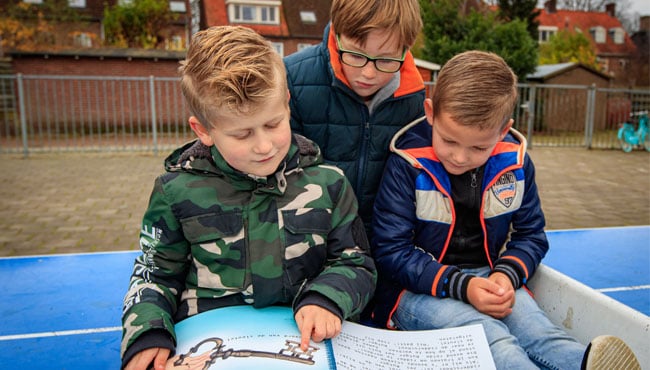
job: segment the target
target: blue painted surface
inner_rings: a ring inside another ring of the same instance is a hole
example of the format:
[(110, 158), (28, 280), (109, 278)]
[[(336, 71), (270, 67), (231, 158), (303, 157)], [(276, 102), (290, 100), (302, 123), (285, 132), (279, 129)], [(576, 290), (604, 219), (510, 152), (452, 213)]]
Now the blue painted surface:
[(0, 259), (0, 289), (6, 297), (12, 298), (0, 301), (0, 312), (3, 323), (0, 332), (1, 336), (36, 332), (57, 331), (120, 326), (120, 320), (122, 301), (128, 287), (128, 281), (137, 252), (119, 252), (114, 253), (80, 254)]
[(0, 341), (0, 369), (25, 370), (37, 369), (42, 370), (91, 370), (119, 370), (121, 364), (119, 350), (120, 346), (121, 332), (115, 330), (114, 332), (98, 333), (79, 335), (69, 335), (53, 337)]
[[(0, 303), (0, 369), (119, 369), (119, 354), (122, 299), (126, 291), (134, 259), (140, 252), (97, 253), (11, 258), (0, 258), (0, 290), (4, 296)], [(650, 226), (637, 227), (552, 231), (548, 232), (551, 248), (545, 259), (544, 263), (596, 289), (650, 285)], [(650, 315), (650, 290), (646, 289), (606, 292), (609, 296)]]
[(631, 307), (650, 316), (650, 226), (602, 228), (555, 231), (547, 232), (550, 245), (550, 249), (543, 261), (543, 263), (597, 290), (604, 290), (603, 293), (626, 304)]
[[(4, 293), (4, 299), (0, 300), (0, 316), (2, 320), (0, 327), (0, 369), (119, 369), (120, 365), (121, 309), (134, 259), (140, 252), (115, 252), (110, 253), (75, 254), (16, 258), (0, 258), (0, 291)], [(78, 333), (84, 330), (104, 329), (104, 332)]]

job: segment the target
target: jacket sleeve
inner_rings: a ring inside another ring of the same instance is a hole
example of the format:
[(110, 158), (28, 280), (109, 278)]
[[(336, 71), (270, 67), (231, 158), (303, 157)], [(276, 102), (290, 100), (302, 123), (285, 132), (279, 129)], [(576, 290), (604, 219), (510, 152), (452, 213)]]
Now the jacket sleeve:
[(184, 288), (184, 279), (187, 272), (189, 247), (184, 237), (180, 226), (173, 213), (167, 198), (163, 190), (163, 180), (160, 176), (156, 181), (150, 198), (148, 207), (143, 217), (139, 241), (142, 254), (136, 258), (128, 290), (125, 297), (122, 318), (123, 332), (121, 348), (122, 357), (129, 348), (143, 334), (153, 330), (165, 330), (175, 342), (173, 315), (177, 308), (178, 298)]
[[(379, 274), (385, 279), (398, 282), (400, 286), (412, 292), (420, 294), (427, 294), (442, 297), (447, 295), (445, 287), (449, 284), (449, 275), (458, 268), (439, 263), (431, 252), (425, 251), (431, 246), (417, 246), (414, 242), (414, 236), (417, 231), (415, 187), (415, 182), (419, 171), (395, 154), (390, 154), (374, 206), (372, 252), (376, 262)], [(443, 243), (446, 239), (446, 235), (440, 235), (438, 239)]]
[(332, 212), (332, 223), (327, 242), (327, 258), (324, 270), (311, 281), (307, 281), (296, 297), (293, 306), (295, 311), (302, 306), (302, 300), (318, 293), (337, 305), (344, 319), (358, 317), (372, 297), (376, 284), (377, 275), (374, 262), (370, 256), (369, 246), (362, 222), (357, 213), (357, 201), (349, 182), (345, 177), (341, 176), (339, 180), (334, 185), (324, 188), (335, 202)]
[(535, 170), (531, 158), (526, 154), (524, 162), (525, 184), (524, 196), (521, 206), (514, 214), (511, 221), (512, 230), (509, 240), (506, 245), (506, 249), (495, 263), (494, 270), (506, 273), (513, 283), (515, 289), (526, 283), (534, 273), (547, 252), (549, 247), (547, 238), (544, 230), (545, 220), (535, 180)]

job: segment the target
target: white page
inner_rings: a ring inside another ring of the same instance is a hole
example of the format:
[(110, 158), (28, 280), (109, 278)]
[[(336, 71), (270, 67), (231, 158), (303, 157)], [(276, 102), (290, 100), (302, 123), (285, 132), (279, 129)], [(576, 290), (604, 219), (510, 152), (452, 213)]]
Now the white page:
[(331, 341), (338, 370), (383, 369), (445, 369), (449, 370), (470, 369), (496, 369), (489, 348), (482, 325), (475, 325), (445, 329), (420, 331), (398, 331), (373, 328), (346, 321), (343, 325), (341, 334)]

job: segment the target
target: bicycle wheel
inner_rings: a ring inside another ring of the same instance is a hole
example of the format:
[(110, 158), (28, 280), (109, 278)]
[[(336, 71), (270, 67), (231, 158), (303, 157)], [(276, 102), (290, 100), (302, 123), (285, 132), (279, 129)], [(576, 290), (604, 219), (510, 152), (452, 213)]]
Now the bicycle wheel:
[(633, 145), (623, 139), (620, 140), (620, 143), (621, 147), (624, 152), (628, 153), (632, 151), (633, 147)]

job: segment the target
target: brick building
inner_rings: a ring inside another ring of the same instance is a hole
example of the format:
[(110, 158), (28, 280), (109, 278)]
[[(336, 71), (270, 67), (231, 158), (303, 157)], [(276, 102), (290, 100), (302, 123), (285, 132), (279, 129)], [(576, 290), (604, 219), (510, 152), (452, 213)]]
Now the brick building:
[[(330, 0), (293, 0), (289, 1), (269, 0), (171, 0), (169, 8), (179, 12), (179, 23), (171, 28), (163, 39), (167, 41), (158, 49), (131, 49), (99, 48), (97, 42), (83, 45), (76, 43), (62, 49), (31, 51), (27, 52), (12, 50), (5, 51), (12, 59), (13, 72), (27, 74), (44, 74), (110, 76), (147, 76), (152, 75), (162, 77), (176, 76), (178, 61), (184, 58), (184, 49), (192, 32), (214, 26), (228, 24), (250, 27), (268, 39), (279, 53), (284, 56), (322, 41), (323, 32), (329, 21)], [(99, 40), (100, 36), (102, 7), (97, 6), (102, 0), (83, 0), (84, 7), (78, 9), (93, 20), (88, 26), (100, 33), (87, 36), (89, 40)], [(415, 61), (425, 81), (433, 81), (440, 66), (423, 60)], [(42, 0), (26, 0), (34, 3)], [(8, 0), (0, 0), (0, 4)]]
[(596, 52), (596, 56), (602, 71), (612, 77), (612, 84), (617, 87), (628, 87), (637, 85), (637, 78), (636, 69), (634, 65), (636, 52), (636, 47), (629, 35), (624, 30), (621, 23), (615, 16), (615, 3), (607, 4), (605, 12), (594, 12), (557, 9), (557, 0), (547, 0), (538, 18), (539, 24), (538, 30), (540, 43), (546, 42), (556, 33), (561, 30), (567, 30), (573, 32), (580, 32), (586, 35), (592, 43)]
[(635, 57), (635, 62), (633, 63), (636, 67), (634, 72), (637, 77), (636, 85), (648, 88), (650, 88), (650, 15), (641, 17), (639, 30), (631, 36), (632, 40), (636, 46), (637, 50)]
[[(49, 49), (49, 51), (76, 48), (102, 48), (104, 36), (104, 10), (117, 4), (129, 2), (131, 0), (68, 0), (68, 9), (61, 8), (61, 0), (0, 0), (0, 9), (7, 11), (12, 8), (19, 14), (22, 7), (22, 15), (17, 15), (21, 23), (32, 23), (36, 21), (41, 13), (44, 18), (51, 21), (48, 27), (38, 29), (38, 39), (48, 41), (43, 45), (36, 45), (35, 50)], [(170, 26), (161, 31), (158, 35), (158, 44), (156, 48), (171, 50), (180, 50), (185, 48), (190, 34), (191, 19), (186, 0), (169, 0), (169, 8), (175, 17)], [(5, 55), (13, 50), (4, 50)]]

